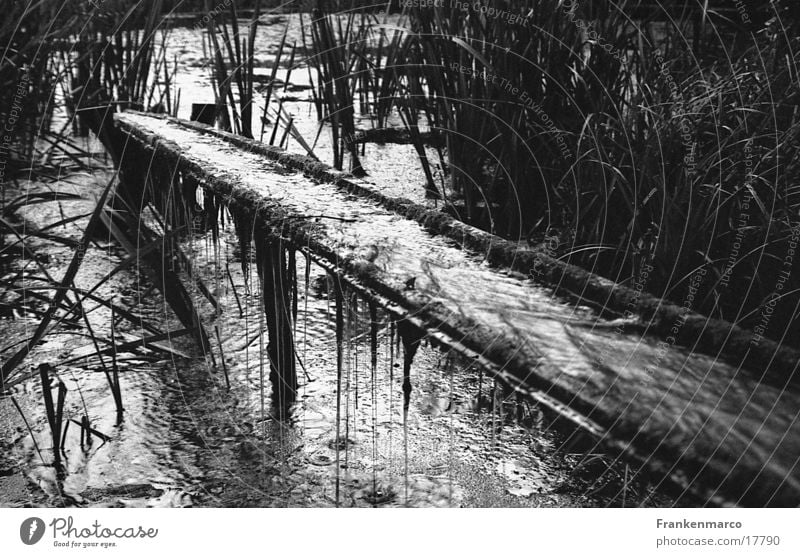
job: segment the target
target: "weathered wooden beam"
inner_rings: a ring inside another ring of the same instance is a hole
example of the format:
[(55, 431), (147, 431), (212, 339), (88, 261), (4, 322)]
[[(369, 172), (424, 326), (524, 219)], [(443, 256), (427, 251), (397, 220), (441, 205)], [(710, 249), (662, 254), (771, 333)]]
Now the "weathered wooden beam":
[[(580, 424), (607, 444), (707, 502), (753, 505), (797, 505), (800, 501), (800, 425), (796, 403), (800, 390), (794, 375), (800, 358), (777, 345), (754, 347), (764, 359), (751, 361), (751, 370), (724, 363), (718, 356), (731, 335), (750, 340), (752, 334), (721, 322), (703, 345), (709, 357), (664, 341), (680, 318), (687, 342), (716, 323), (680, 307), (633, 291), (454, 221), (448, 216), (373, 191), (367, 186), (314, 161), (186, 122), (127, 113), (116, 118), (118, 127), (127, 138), (126, 157), (147, 159), (177, 170), (183, 179), (198, 184), (236, 213), (245, 215), (257, 242), (266, 237), (277, 238), (305, 251), (360, 294), (427, 337), (477, 359), (500, 380)], [(509, 276), (508, 268), (540, 271), (537, 276), (606, 307), (619, 314), (636, 313), (648, 334), (619, 327), (597, 315), (576, 323), (574, 307), (544, 293), (515, 275)], [(354, 254), (366, 240), (388, 255), (375, 264)], [(339, 217), (332, 222), (308, 218), (328, 212)], [(409, 288), (407, 271), (416, 276), (416, 288)], [(498, 266), (493, 270), (481, 264), (481, 258)]]
[[(463, 247), (481, 254), (490, 264), (511, 269), (550, 286), (557, 295), (570, 299), (577, 304), (586, 304), (609, 316), (617, 317), (631, 315), (639, 318), (635, 326), (663, 339), (674, 338), (674, 344), (724, 359), (736, 366), (749, 367), (765, 373), (781, 383), (798, 372), (800, 352), (766, 338), (753, 343), (753, 331), (689, 310), (681, 305), (620, 284), (552, 257), (546, 250), (527, 247), (504, 239), (466, 224), (445, 213), (422, 206), (407, 199), (388, 196), (346, 174), (308, 157), (288, 153), (282, 149), (193, 122), (173, 119), (176, 125), (218, 137), (243, 149), (263, 156), (320, 181), (330, 182), (343, 191), (378, 202), (387, 209), (418, 222), (432, 233), (448, 237)], [(683, 323), (675, 336), (672, 329), (677, 321)]]

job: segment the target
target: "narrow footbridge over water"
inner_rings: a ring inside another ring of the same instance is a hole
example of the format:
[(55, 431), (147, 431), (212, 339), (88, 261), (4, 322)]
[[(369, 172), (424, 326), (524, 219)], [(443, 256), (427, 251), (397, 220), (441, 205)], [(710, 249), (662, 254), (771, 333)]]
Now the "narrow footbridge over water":
[(299, 250), (338, 279), (337, 296), (344, 288), (394, 316), (405, 347), (406, 395), (413, 384), (411, 365), (416, 345), (424, 338), (465, 354), (509, 386), (594, 435), (609, 448), (669, 479), (670, 484), (710, 504), (797, 506), (800, 502), (800, 387), (795, 379), (799, 354), (766, 340), (752, 343), (752, 333), (688, 311), (551, 259), (546, 253), (519, 246), (463, 224), (438, 211), (382, 194), (375, 186), (333, 170), (319, 162), (191, 122), (130, 112), (116, 116), (123, 181), (152, 189), (164, 214), (195, 210), (197, 189), (203, 189), (204, 207), (226, 207), (232, 215), (245, 252), (253, 241), (262, 279), (271, 292), (266, 310), (274, 358), (273, 380), (282, 380), (291, 396), (295, 375), (291, 346), (271, 339), (282, 328), (280, 311), (269, 311), (287, 297), (273, 268), (286, 269)]

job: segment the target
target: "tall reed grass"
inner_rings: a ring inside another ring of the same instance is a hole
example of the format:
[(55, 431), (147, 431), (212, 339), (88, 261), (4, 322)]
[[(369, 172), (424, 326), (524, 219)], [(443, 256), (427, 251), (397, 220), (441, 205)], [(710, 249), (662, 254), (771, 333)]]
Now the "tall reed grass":
[(364, 57), (360, 52), (364, 46), (364, 37), (368, 33), (367, 20), (352, 10), (342, 17), (331, 15), (324, 1), (317, 0), (311, 15), (309, 34), (314, 54), (308, 58), (308, 63), (316, 69), (318, 78), (315, 94), (321, 108), (320, 113), (323, 121), (329, 122), (332, 135), (334, 167), (341, 170), (344, 164), (345, 152), (350, 154), (350, 171), (357, 176), (365, 173), (360, 161), (357, 145), (353, 139), (355, 135), (355, 86), (363, 72)]
[[(795, 184), (798, 177), (798, 80), (793, 54), (800, 48), (798, 7), (789, 1), (745, 3), (744, 15), (725, 3), (694, 0), (583, 2), (575, 0), (528, 0), (512, 3), (491, 0), (482, 4), (450, 3), (403, 8), (400, 23), (386, 30), (379, 54), (370, 57), (371, 87), (380, 94), (375, 109), (380, 123), (399, 113), (412, 136), (420, 125), (444, 136), (448, 182), (444, 190), (461, 219), (510, 238), (558, 245), (555, 255), (616, 280), (677, 301), (690, 298), (693, 309), (744, 325), (796, 345), (800, 336), (798, 262), (791, 254), (800, 232), (800, 199)], [(342, 37), (318, 34), (313, 37), (314, 55), (334, 52), (344, 61), (366, 31), (355, 27)], [(350, 78), (328, 74), (327, 79), (355, 87), (361, 73), (352, 64)], [(353, 99), (339, 98), (337, 111), (351, 105)]]
[[(177, 64), (166, 57), (166, 33), (161, 29), (163, 4), (160, 0), (147, 4), (124, 0), (107, 1), (99, 5), (41, 1), (24, 7), (14, 2), (9, 18), (0, 23), (0, 43), (4, 49), (0, 69), (0, 110), (7, 124), (13, 120), (14, 132), (3, 155), (3, 205), (0, 209), (0, 257), (4, 267), (1, 299), (11, 315), (35, 315), (39, 321), (23, 342), (4, 347), (0, 378), (2, 394), (37, 375), (21, 366), (29, 354), (48, 335), (67, 327), (83, 327), (96, 352), (76, 359), (96, 358), (105, 372), (117, 411), (117, 423), (122, 422), (123, 404), (117, 353), (191, 331), (205, 348), (209, 342), (190, 297), (186, 295), (176, 272), (165, 264), (176, 254), (165, 250), (174, 229), (152, 230), (143, 219), (153, 203), (146, 189), (137, 192), (134, 184), (122, 184), (115, 175), (99, 193), (96, 206), (90, 214), (72, 215), (35, 229), (17, 225), (16, 212), (24, 205), (69, 201), (75, 196), (57, 190), (41, 193), (25, 192), (6, 200), (6, 180), (10, 178), (47, 179), (57, 183), (64, 172), (94, 170), (91, 153), (81, 149), (69, 133), (69, 125), (56, 130), (50, 120), (56, 102), (63, 102), (77, 131), (91, 131), (118, 157), (121, 148), (113, 128), (112, 113), (125, 108), (175, 113), (180, 99), (173, 86)], [(190, 330), (164, 333), (113, 301), (99, 296), (94, 292), (120, 271), (133, 263), (143, 263), (169, 304)], [(90, 245), (102, 229), (132, 251), (130, 257), (86, 290), (74, 283)], [(53, 367), (40, 368), (45, 404), (58, 468), (67, 424), (63, 419), (66, 390), (59, 379), (57, 401), (53, 403), (49, 381), (58, 371)], [(41, 242), (56, 242), (76, 249), (63, 277), (53, 277), (35, 251)], [(111, 310), (113, 323), (110, 339), (94, 330), (86, 315), (99, 307)], [(115, 328), (117, 319), (128, 321), (133, 327), (146, 329), (152, 335), (136, 344), (118, 340)], [(89, 217), (79, 241), (62, 237), (53, 231), (70, 223)], [(93, 435), (107, 441), (107, 437), (93, 429), (87, 415), (79, 423), (83, 437), (88, 443)], [(74, 166), (52, 162), (54, 152)], [(88, 300), (97, 305), (87, 310), (83, 307)], [(22, 255), (23, 263), (16, 264), (14, 254)], [(113, 355), (109, 366), (103, 357)]]

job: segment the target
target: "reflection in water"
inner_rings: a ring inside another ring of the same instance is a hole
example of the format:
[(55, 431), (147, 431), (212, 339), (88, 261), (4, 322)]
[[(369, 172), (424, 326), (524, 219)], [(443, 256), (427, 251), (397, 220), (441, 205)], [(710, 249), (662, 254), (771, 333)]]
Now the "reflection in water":
[[(403, 388), (404, 346), (394, 324), (378, 310), (344, 292), (337, 306), (335, 292), (310, 288), (322, 274), (303, 260), (297, 262), (299, 276), (309, 278), (301, 287), (296, 328), (297, 350), (309, 378), (300, 375), (299, 398), (288, 421), (273, 420), (266, 374), (266, 338), (260, 293), (246, 286), (257, 284), (251, 265), (247, 282), (239, 265), (215, 265), (215, 256), (233, 264), (237, 241), (230, 231), (222, 231), (220, 250), (209, 249), (208, 238), (197, 238), (188, 248), (204, 281), (214, 285), (223, 311), (218, 314), (208, 305), (203, 319), (214, 320), (222, 340), (231, 387), (227, 390), (221, 369), (214, 369), (204, 358), (149, 361), (133, 358), (120, 361), (126, 420), (117, 428), (114, 423), (115, 408), (101, 374), (82, 368), (63, 378), (71, 392), (80, 392), (94, 427), (112, 436), (112, 441), (81, 449), (77, 431), (68, 432), (65, 454), (67, 473), (63, 481), (57, 481), (50, 467), (41, 466), (29, 438), (24, 451), (30, 476), (51, 496), (51, 504), (146, 506), (380, 506), (539, 505), (597, 504), (616, 497), (616, 489), (604, 499), (586, 495), (587, 484), (569, 472), (571, 455), (554, 455), (559, 436), (548, 430), (537, 408), (505, 396), (501, 389), (487, 387), (478, 371), (456, 356), (420, 344), (411, 373), (414, 389), (406, 409)], [(145, 320), (166, 321), (162, 299), (142, 298), (136, 308)], [(175, 339), (170, 346), (176, 351), (194, 353), (190, 339)], [(337, 355), (336, 315), (340, 318), (341, 353)], [(224, 272), (231, 280), (216, 280), (215, 274)], [(44, 431), (37, 437), (40, 445), (47, 446)]]

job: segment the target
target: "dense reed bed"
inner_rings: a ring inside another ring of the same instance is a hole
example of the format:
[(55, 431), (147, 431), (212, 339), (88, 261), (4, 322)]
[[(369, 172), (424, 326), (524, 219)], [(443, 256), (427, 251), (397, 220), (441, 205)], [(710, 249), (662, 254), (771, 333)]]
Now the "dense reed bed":
[[(76, 17), (54, 2), (37, 2), (31, 4), (11, 3), (4, 7), (5, 12), (0, 27), (0, 113), (3, 124), (2, 142), (0, 146), (0, 181), (3, 185), (3, 200), (7, 199), (5, 183), (12, 183), (20, 177), (34, 173), (38, 175), (47, 174), (47, 168), (42, 164), (42, 156), (54, 151), (60, 154), (65, 151), (64, 140), (51, 124), (55, 104), (52, 95), (62, 78), (56, 58), (57, 45), (69, 35), (69, 26), (77, 21)], [(62, 27), (53, 24), (56, 17), (62, 18), (66, 25)], [(37, 145), (37, 141), (46, 143)]]
[[(414, 142), (432, 188), (429, 166), (419, 131), (421, 125), (443, 138), (448, 210), (468, 222), (513, 239), (544, 245), (549, 253), (623, 283), (755, 330), (755, 342), (764, 335), (796, 345), (800, 330), (800, 270), (793, 254), (798, 238), (798, 82), (794, 55), (800, 46), (797, 7), (790, 2), (747, 2), (740, 11), (723, 3), (667, 0), (651, 5), (632, 0), (605, 3), (562, 0), (528, 0), (523, 2), (413, 3), (402, 9), (400, 24), (350, 30), (338, 42), (314, 37), (312, 57), (332, 52), (368, 60), (362, 67), (350, 66), (350, 90), (375, 93), (377, 102), (370, 106), (380, 123), (399, 113)], [(325, 95), (340, 112), (352, 106), (352, 99)], [(356, 2), (338, 20), (358, 23)], [(380, 35), (368, 50), (363, 46), (370, 32)], [(321, 74), (323, 81), (341, 82), (344, 78)], [(388, 13), (392, 6), (387, 2), (378, 9)]]

